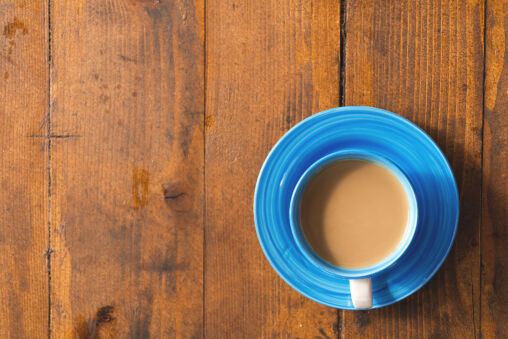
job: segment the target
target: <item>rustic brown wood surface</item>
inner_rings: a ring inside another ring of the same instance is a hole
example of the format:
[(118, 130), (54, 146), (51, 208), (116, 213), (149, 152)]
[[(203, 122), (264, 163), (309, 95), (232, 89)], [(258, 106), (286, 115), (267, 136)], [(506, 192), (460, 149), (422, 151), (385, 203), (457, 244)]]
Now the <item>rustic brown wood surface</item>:
[(252, 199), (258, 171), (273, 144), (292, 126), (312, 113), (339, 105), (339, 1), (272, 0), (268, 1), (208, 1), (206, 19), (207, 69), (205, 175), (206, 208), (205, 221), (205, 338), (292, 338), (337, 337), (337, 314), (335, 310), (317, 304), (298, 294), (277, 276), (265, 258), (257, 241), (252, 212)]
[(481, 209), (482, 108), (483, 94), (483, 33), (484, 5), (482, 1), (428, 1), (379, 2), (375, 7), (364, 1), (347, 1), (345, 51), (345, 104), (375, 106), (395, 112), (418, 124), (437, 142), (449, 160), (456, 178), (461, 202), (460, 222), (454, 246), (441, 270), (424, 288), (400, 303), (379, 310), (355, 312), (342, 312), (342, 329), (344, 337), (470, 338), (479, 336), (480, 303), (479, 292), (480, 249), (479, 240)]
[(203, 329), (203, 200), (204, 34), (204, 3), (200, 1), (75, 1), (51, 0), (51, 133), (54, 137), (51, 146), (51, 248), (51, 331), (54, 338), (139, 338), (202, 337)]
[[(0, 138), (1, 193), (0, 198), (0, 338), (487, 338), (508, 338), (507, 288), (508, 145), (507, 0), (434, 1), (288, 0), (251, 1), (243, 0), (0, 0), (0, 117), (4, 130)], [(338, 105), (369, 105), (391, 110), (418, 124), (437, 141), (451, 163), (460, 190), (461, 216), (455, 244), (443, 267), (425, 287), (405, 300), (377, 311), (339, 311), (314, 303), (295, 292), (275, 274), (260, 249), (253, 224), (252, 199), (258, 171), (270, 148), (288, 129), (309, 115)]]
[(508, 338), (508, 311), (506, 307), (508, 299), (508, 228), (507, 224), (508, 216), (508, 55), (507, 51), (508, 33), (508, 1), (504, 0), (497, 1), (488, 0), (487, 4), (486, 21), (486, 48), (485, 59), (486, 65), (484, 115), (483, 161), (483, 196), (481, 246), (482, 250), (481, 289), (481, 325), (483, 338)]
[(49, 302), (48, 289), (48, 270), (45, 251), (48, 247), (48, 190), (47, 119), (48, 97), (47, 2), (43, 0), (29, 3), (0, 0), (0, 125), (2, 129), (0, 136), (0, 273), (0, 338), (47, 338)]

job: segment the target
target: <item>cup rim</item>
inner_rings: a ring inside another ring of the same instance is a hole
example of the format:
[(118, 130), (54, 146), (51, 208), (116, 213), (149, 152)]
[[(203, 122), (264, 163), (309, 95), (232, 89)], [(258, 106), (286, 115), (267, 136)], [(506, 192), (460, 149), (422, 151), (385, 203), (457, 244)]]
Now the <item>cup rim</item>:
[[(418, 214), (418, 207), (415, 193), (412, 185), (406, 174), (395, 163), (383, 156), (374, 152), (357, 149), (349, 149), (334, 152), (320, 158), (307, 168), (300, 177), (292, 193), (290, 202), (289, 213), (291, 232), (298, 248), (309, 261), (319, 268), (345, 279), (359, 279), (374, 276), (394, 265), (401, 256), (405, 253), (412, 241), (417, 228)], [(402, 185), (408, 198), (409, 206), (409, 211), (408, 224), (402, 240), (396, 250), (387, 257), (375, 264), (367, 267), (356, 269), (343, 268), (332, 264), (326, 261), (316, 254), (307, 242), (301, 229), (299, 211), (301, 197), (306, 186), (314, 174), (326, 166), (334, 162), (349, 159), (357, 159), (369, 161), (376, 163), (384, 167), (394, 174)]]

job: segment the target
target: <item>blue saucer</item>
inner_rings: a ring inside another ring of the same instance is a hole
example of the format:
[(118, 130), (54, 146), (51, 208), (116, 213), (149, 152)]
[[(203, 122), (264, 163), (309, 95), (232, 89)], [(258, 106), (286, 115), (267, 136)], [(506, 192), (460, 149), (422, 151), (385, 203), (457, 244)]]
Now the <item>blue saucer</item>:
[(392, 304), (412, 294), (429, 281), (443, 263), (453, 243), (458, 223), (459, 207), (457, 187), (450, 167), (445, 157), (433, 140), (419, 128), (404, 118), (384, 110), (368, 107), (343, 107), (329, 110), (316, 114), (304, 120), (294, 127), (279, 140), (266, 159), (258, 178), (254, 199), (254, 216), (258, 239), (267, 258), (274, 269), (287, 283), (304, 296), (327, 306), (344, 309), (353, 309), (349, 288), (349, 282), (310, 263), (299, 250), (292, 236), (289, 218), (289, 207), (291, 195), (298, 180), (304, 171), (319, 158), (336, 151), (351, 149), (363, 149), (380, 154), (397, 164), (406, 175), (413, 186), (418, 204), (418, 213), (417, 229), (412, 243), (400, 259), (390, 269), (372, 277), (373, 295), (373, 309)]

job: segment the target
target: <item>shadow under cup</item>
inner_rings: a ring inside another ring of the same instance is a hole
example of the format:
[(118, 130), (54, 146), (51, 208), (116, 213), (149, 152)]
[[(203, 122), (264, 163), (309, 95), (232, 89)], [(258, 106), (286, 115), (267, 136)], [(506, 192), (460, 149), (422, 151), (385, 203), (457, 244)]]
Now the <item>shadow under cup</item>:
[[(370, 277), (380, 273), (394, 264), (409, 247), (416, 230), (418, 209), (415, 194), (412, 186), (404, 173), (400, 170), (398, 166), (389, 160), (377, 154), (360, 150), (347, 150), (333, 153), (318, 160), (309, 167), (299, 179), (291, 197), (290, 206), (290, 223), (292, 233), (298, 248), (311, 263), (320, 268), (343, 279), (349, 279), (353, 302), (356, 308), (364, 309), (372, 307), (372, 291)], [(391, 254), (375, 264), (367, 267), (357, 268), (347, 268), (336, 266), (326, 261), (316, 254), (306, 240), (300, 224), (300, 206), (303, 193), (308, 183), (321, 169), (335, 162), (350, 159), (363, 160), (378, 164), (389, 170), (400, 182), (407, 196), (409, 213), (406, 229), (398, 246)], [(365, 302), (358, 302), (358, 298), (368, 300)]]

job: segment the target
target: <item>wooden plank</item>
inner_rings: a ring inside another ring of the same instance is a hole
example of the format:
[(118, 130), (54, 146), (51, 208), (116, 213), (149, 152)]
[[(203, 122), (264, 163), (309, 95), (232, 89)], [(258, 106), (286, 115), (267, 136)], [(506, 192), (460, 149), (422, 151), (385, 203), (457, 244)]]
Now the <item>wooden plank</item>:
[(415, 122), (435, 139), (450, 161), (460, 190), (461, 212), (459, 228), (453, 249), (440, 271), (424, 288), (404, 301), (383, 309), (363, 312), (343, 312), (342, 323), (343, 337), (466, 338), (478, 336), (479, 316), (479, 242), (481, 199), (481, 180), (483, 69), (483, 24), (484, 13), (483, 0), (469, 1), (402, 1), (378, 2), (374, 5), (365, 1), (347, 1), (345, 53), (345, 104), (350, 105), (369, 105), (391, 110)]
[(0, 123), (2, 130), (0, 137), (0, 172), (3, 176), (0, 180), (0, 253), (0, 338), (48, 338), (48, 274), (46, 252), (48, 245), (48, 177), (47, 130), (46, 119), (48, 104), (47, 1), (18, 1), (0, 0)]
[(52, 0), (51, 7), (53, 64), (51, 74), (51, 117), (53, 140), (51, 151), (52, 173), (52, 230), (51, 313), (53, 337), (106, 338), (200, 338), (203, 332), (203, 184), (204, 110), (204, 2), (199, 0), (121, 1), (84, 0), (80, 1)]
[(207, 65), (205, 175), (206, 179), (205, 276), (205, 338), (315, 338), (336, 337), (337, 314), (335, 310), (315, 303), (298, 294), (278, 277), (265, 258), (257, 241), (252, 214), (252, 199), (257, 175), (264, 159), (273, 145), (287, 130), (306, 116), (339, 105), (339, 1), (272, 0), (268, 1), (208, 0), (207, 5), (206, 55)]
[(507, 261), (508, 253), (507, 243), (508, 239), (508, 230), (506, 226), (508, 221), (508, 178), (507, 174), (508, 162), (508, 58), (507, 50), (508, 30), (508, 0), (495, 1), (488, 0), (486, 6), (486, 50), (485, 59), (486, 67), (484, 113), (483, 168), (483, 196), (481, 246), (482, 273), (481, 278), (481, 335), (485, 338), (508, 338), (508, 312), (506, 308), (508, 301), (508, 265)]

